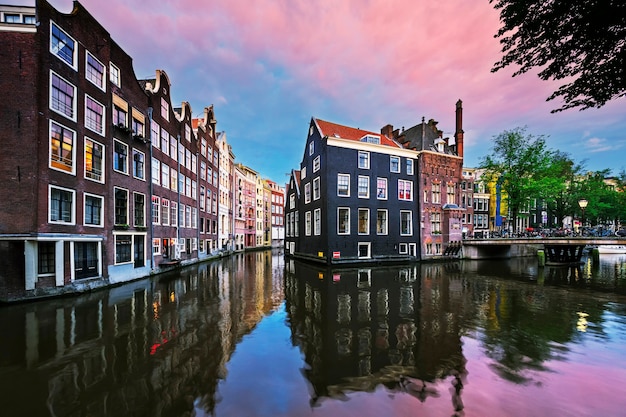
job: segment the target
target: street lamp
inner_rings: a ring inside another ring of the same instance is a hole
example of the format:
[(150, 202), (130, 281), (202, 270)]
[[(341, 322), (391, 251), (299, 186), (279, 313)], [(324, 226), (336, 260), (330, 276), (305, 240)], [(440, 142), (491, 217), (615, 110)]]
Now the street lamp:
[(583, 228), (585, 224), (585, 208), (587, 207), (588, 203), (589, 202), (585, 199), (580, 199), (578, 202), (582, 212), (582, 224)]

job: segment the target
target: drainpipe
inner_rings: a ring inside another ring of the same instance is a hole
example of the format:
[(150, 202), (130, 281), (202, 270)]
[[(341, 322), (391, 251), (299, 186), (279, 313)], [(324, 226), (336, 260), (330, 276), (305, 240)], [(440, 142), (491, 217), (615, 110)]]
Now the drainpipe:
[(148, 119), (148, 124), (147, 129), (150, 134), (145, 136), (149, 136), (149, 141), (148, 141), (150, 149), (150, 173), (149, 198), (148, 205), (150, 214), (149, 219), (147, 217), (146, 219), (150, 224), (150, 233), (149, 235), (150, 243), (149, 247), (151, 252), (151, 270), (154, 270), (154, 261), (155, 263), (154, 251), (152, 247), (153, 243), (152, 241), (154, 233), (154, 226), (152, 220), (152, 202), (153, 192), (152, 169), (153, 146), (152, 143), (152, 131), (151, 127), (153, 111), (153, 107), (148, 107), (147, 111)]

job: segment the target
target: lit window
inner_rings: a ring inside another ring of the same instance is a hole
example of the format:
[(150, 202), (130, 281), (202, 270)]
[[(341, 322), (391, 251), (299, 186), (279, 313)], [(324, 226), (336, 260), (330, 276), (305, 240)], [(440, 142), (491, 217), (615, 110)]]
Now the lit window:
[(104, 182), (104, 146), (99, 143), (85, 137), (85, 177), (98, 182)]
[(412, 235), (413, 232), (412, 227), (412, 212), (410, 211), (406, 211), (402, 210), (404, 211), (400, 211), (400, 235), (404, 236), (408, 236)]
[(51, 121), (50, 126), (50, 167), (59, 170), (71, 173), (75, 173), (75, 166), (74, 162), (75, 156), (75, 148), (74, 144), (75, 140), (75, 132), (74, 132), (63, 126)]
[(387, 210), (382, 209), (378, 209), (377, 212), (376, 229), (376, 233), (379, 235), (387, 235), (388, 233), (388, 214)]
[(343, 235), (350, 235), (350, 208), (338, 208), (337, 225), (337, 230), (338, 234)]
[(369, 209), (362, 208), (358, 208), (358, 234), (364, 235), (368, 235), (369, 233)]

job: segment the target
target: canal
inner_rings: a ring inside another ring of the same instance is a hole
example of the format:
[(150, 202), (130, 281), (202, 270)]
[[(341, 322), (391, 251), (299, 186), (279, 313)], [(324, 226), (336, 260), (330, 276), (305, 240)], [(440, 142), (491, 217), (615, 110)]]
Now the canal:
[(284, 259), (281, 253), (264, 251), (241, 254), (107, 290), (74, 297), (0, 306), (0, 415), (8, 417), (193, 416), (359, 416), (624, 416), (626, 405), (626, 255), (602, 255), (599, 263), (586, 259), (581, 267), (538, 267), (534, 258), (493, 261), (462, 261), (393, 267), (329, 269)]

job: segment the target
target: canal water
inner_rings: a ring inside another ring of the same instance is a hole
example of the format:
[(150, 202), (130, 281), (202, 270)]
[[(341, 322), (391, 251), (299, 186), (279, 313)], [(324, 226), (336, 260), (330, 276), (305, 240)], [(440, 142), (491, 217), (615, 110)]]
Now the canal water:
[(598, 263), (587, 259), (581, 267), (538, 267), (534, 258), (499, 261), (462, 261), (393, 267), (330, 269), (287, 260), (278, 252), (265, 251), (242, 254), (91, 294), (0, 307), (0, 415), (4, 417), (29, 416), (83, 417), (118, 416), (319, 416), (626, 416), (626, 255), (602, 255)]

